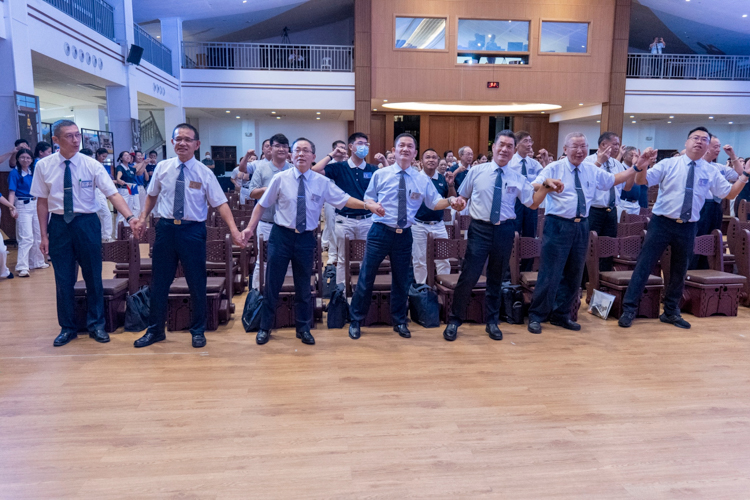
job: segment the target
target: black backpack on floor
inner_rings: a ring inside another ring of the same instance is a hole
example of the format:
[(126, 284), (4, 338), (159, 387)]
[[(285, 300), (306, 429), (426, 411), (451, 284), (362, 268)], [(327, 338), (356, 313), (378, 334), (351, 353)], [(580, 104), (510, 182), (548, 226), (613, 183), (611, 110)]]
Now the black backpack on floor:
[(330, 264), (325, 267), (323, 274), (322, 295), (323, 298), (330, 299), (333, 293), (336, 289), (337, 270), (335, 265)]
[(242, 321), (243, 326), (246, 332), (257, 332), (260, 328), (260, 322), (261, 316), (260, 312), (263, 301), (263, 297), (257, 289), (251, 289), (246, 298), (243, 310)]
[(335, 287), (327, 307), (327, 326), (329, 329), (334, 328), (343, 328), (349, 320), (349, 305), (346, 298), (344, 285), (337, 287)]
[(501, 292), (501, 308), (500, 315), (503, 320), (510, 324), (524, 324), (523, 304), (524, 300), (522, 290), (520, 285), (507, 285), (502, 287)]
[(410, 316), (413, 321), (426, 328), (435, 328), (440, 326), (440, 308), (436, 292), (429, 286), (425, 284), (421, 285), (411, 284), (408, 295)]
[(126, 307), (124, 325), (125, 332), (140, 332), (147, 329), (150, 311), (150, 290), (148, 286), (143, 286), (134, 294), (127, 297), (126, 302)]

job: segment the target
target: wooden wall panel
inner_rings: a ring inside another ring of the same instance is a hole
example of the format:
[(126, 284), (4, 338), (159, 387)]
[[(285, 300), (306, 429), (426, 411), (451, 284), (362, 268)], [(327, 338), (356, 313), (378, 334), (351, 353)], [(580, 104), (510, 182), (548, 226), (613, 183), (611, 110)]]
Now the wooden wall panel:
[(371, 15), (372, 0), (355, 0), (355, 49), (354, 53), (355, 79), (355, 105), (354, 128), (366, 134), (370, 133), (370, 122), (372, 90), (372, 37), (371, 32), (373, 23)]
[(427, 143), (427, 147), (435, 149), (441, 156), (445, 150), (455, 148), (452, 144), (452, 123), (453, 117), (449, 116), (430, 115), (430, 135), (429, 140)]
[(480, 146), (486, 141), (479, 138), (480, 124), (480, 116), (467, 116), (461, 115), (453, 117), (453, 124), (454, 135), (452, 143), (454, 150), (457, 153), (458, 148), (469, 145), (475, 153), (475, 160), (486, 148)]
[(627, 60), (630, 18), (631, 0), (616, 0), (614, 26), (608, 95), (606, 100), (602, 107), (600, 130), (614, 132), (621, 136), (623, 129)]
[(385, 124), (386, 116), (381, 114), (373, 114), (371, 117), (371, 124), (369, 137), (370, 147), (370, 152), (368, 159), (372, 164), (374, 161), (374, 155), (378, 153), (384, 153), (386, 150), (386, 143), (388, 142), (386, 139), (386, 129)]

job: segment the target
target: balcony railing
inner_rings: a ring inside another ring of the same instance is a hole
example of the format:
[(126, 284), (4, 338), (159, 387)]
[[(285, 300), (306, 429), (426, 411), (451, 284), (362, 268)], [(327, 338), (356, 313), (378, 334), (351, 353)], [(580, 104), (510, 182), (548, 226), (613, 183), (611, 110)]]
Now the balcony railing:
[(152, 37), (138, 25), (134, 25), (134, 44), (144, 48), (142, 58), (168, 74), (173, 75), (172, 70), (172, 57), (171, 50)]
[(213, 69), (318, 71), (353, 72), (353, 46), (273, 44), (229, 43), (209, 42), (183, 42), (182, 67), (188, 69)]
[(111, 40), (115, 40), (114, 15), (114, 8), (103, 0), (43, 0), (47, 3), (100, 34)]
[(707, 80), (750, 80), (750, 56), (706, 55), (648, 54), (628, 54), (627, 78), (678, 79)]

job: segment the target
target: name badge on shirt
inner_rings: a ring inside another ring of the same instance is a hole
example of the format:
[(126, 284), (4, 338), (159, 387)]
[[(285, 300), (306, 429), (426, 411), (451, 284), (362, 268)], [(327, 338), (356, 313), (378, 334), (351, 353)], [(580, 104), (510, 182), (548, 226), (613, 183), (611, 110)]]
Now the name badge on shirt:
[(189, 186), (189, 188), (194, 189), (201, 189), (202, 185), (202, 183), (197, 181), (190, 181)]
[(371, 179), (373, 174), (373, 172), (364, 172), (363, 174), (363, 178), (366, 179)]
[(91, 180), (81, 180), (80, 183), (80, 187), (83, 188), (92, 188), (93, 186), (93, 181)]
[(314, 202), (319, 202), (321, 196), (314, 194), (311, 195), (311, 200)]
[(699, 179), (699, 184), (697, 184), (701, 187), (706, 187), (708, 184), (708, 179), (704, 179), (706, 178), (702, 179)]
[(441, 188), (445, 185), (444, 184), (443, 182), (439, 182), (438, 184)]
[(417, 200), (421, 198), (421, 194), (417, 192), (412, 192), (410, 196), (412, 200)]
[(517, 190), (517, 187), (515, 186), (507, 186), (506, 189), (506, 193), (509, 194), (516, 194)]

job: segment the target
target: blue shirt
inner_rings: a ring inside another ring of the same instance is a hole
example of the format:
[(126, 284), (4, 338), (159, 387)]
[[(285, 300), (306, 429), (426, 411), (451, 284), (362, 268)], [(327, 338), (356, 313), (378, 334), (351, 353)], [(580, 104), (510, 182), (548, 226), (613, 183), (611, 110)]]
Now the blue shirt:
[(8, 180), (9, 186), (9, 191), (15, 191), (16, 198), (24, 200), (32, 197), (30, 192), (33, 179), (33, 175), (30, 168), (28, 173), (20, 174), (17, 168), (10, 171)]
[(469, 207), (469, 213), (473, 219), (490, 222), (498, 171), (502, 169), (502, 199), (500, 215), (500, 222), (511, 219), (516, 219), (515, 206), (517, 199), (527, 207), (533, 205), (534, 188), (523, 175), (514, 171), (508, 166), (501, 167), (493, 161), (472, 167), (458, 192), (463, 198), (470, 200)]
[[(609, 190), (600, 190), (595, 194), (595, 198), (592, 202), (592, 206), (599, 208), (608, 208), (610, 195)], [(615, 174), (625, 171), (627, 167), (617, 160), (613, 158), (609, 158), (600, 168)], [(617, 200), (621, 195), (624, 183), (614, 186), (615, 190), (615, 204), (617, 204)], [(592, 163), (596, 168), (597, 154), (592, 154), (585, 158), (585, 161)]]
[[(369, 186), (365, 194), (365, 198), (380, 203), (385, 210), (385, 216), (373, 215), (373, 221), (382, 223), (392, 227), (396, 228), (398, 219), (398, 190), (402, 168), (397, 164), (382, 168), (374, 173)], [(443, 199), (435, 188), (430, 178), (409, 167), (404, 172), (406, 189), (407, 227), (412, 225), (417, 212), (423, 203), (430, 209), (434, 209), (435, 205)]]
[[(351, 158), (346, 161), (330, 163), (325, 166), (324, 172), (325, 176), (332, 180), (341, 189), (352, 197), (363, 200), (368, 186), (373, 175), (379, 168), (363, 161), (359, 166), (355, 166)], [(345, 206), (342, 208), (336, 209), (336, 213), (347, 216), (358, 216), (370, 214), (370, 210), (365, 210), (353, 209)]]
[[(576, 218), (578, 198), (575, 182), (574, 167), (567, 158), (550, 163), (533, 182), (540, 185), (547, 179), (560, 179), (564, 185), (563, 193), (549, 192), (546, 197), (545, 214), (571, 219)], [(586, 209), (585, 214), (587, 218), (593, 200), (597, 193), (597, 190), (608, 191), (614, 184), (615, 179), (614, 174), (609, 173), (593, 164), (583, 160), (579, 166), (579, 180), (584, 194)]]
[[(444, 210), (430, 210), (423, 202), (415, 216), (416, 220), (428, 222), (443, 221), (444, 219)], [(435, 188), (441, 197), (447, 198), (449, 190), (448, 184), (444, 176), (436, 171), (431, 180)], [(428, 176), (422, 170), (421, 175)]]
[[(469, 171), (472, 167), (470, 164), (467, 169), (457, 174), (454, 178), (454, 183), (457, 191), (460, 186), (461, 182), (465, 179)], [(457, 162), (453, 167), (449, 168), (450, 171), (454, 172), (462, 165)]]
[[(659, 185), (659, 193), (655, 204), (651, 213), (679, 220), (685, 197), (685, 191), (689, 169), (690, 158), (686, 155), (664, 159), (646, 172), (648, 186)], [(720, 171), (701, 158), (695, 162), (694, 174), (692, 212), (690, 222), (698, 221), (700, 217), (700, 212), (706, 200), (714, 197), (723, 198), (727, 196), (732, 186)]]
[(631, 190), (627, 190), (623, 189), (621, 192), (620, 199), (631, 202), (640, 202), (641, 190), (642, 188), (647, 191), (647, 187), (635, 184), (634, 184)]
[[(710, 165), (716, 168), (724, 177), (728, 182), (733, 183), (739, 178), (739, 174), (732, 168), (725, 165), (719, 164), (715, 162), (711, 162)], [(711, 200), (716, 203), (721, 203), (722, 198), (715, 197)]]
[[(539, 174), (543, 168), (540, 163), (531, 157), (526, 157), (526, 162), (527, 178), (528, 182), (533, 182)], [(522, 172), (522, 162), (523, 158), (517, 153), (515, 153), (507, 165), (508, 169), (512, 170), (520, 175)]]

